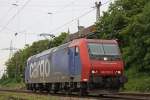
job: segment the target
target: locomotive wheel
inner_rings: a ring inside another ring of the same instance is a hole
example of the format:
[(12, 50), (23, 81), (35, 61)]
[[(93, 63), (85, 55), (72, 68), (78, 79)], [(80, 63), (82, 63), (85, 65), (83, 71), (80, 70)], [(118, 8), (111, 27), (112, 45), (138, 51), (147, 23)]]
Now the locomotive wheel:
[(79, 96), (84, 96), (88, 95), (87, 89), (80, 89), (79, 92)]
[(35, 84), (31, 84), (31, 90), (34, 92), (36, 92), (36, 89)]
[(31, 90), (34, 92), (36, 92), (36, 89), (34, 88)]
[(87, 89), (87, 83), (81, 83), (80, 86), (81, 84), (79, 91), (79, 96), (84, 96), (88, 94)]
[(60, 88), (60, 84), (58, 83), (54, 83), (53, 86), (54, 86), (53, 91), (55, 93), (57, 93), (58, 92)]
[(53, 90), (53, 92), (55, 95), (58, 91), (59, 90)]
[(112, 83), (112, 88), (117, 91), (118, 90), (119, 90), (121, 86), (120, 87), (121, 83), (120, 83), (118, 78), (114, 79), (114, 81)]
[(67, 94), (65, 95), (71, 95), (72, 93), (73, 92), (69, 89), (68, 90), (67, 89), (65, 93)]

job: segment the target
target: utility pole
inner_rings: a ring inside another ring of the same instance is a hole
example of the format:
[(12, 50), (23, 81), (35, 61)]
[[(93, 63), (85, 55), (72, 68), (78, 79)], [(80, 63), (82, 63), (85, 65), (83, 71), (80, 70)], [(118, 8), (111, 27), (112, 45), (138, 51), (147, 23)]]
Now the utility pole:
[(18, 49), (16, 48), (14, 48), (13, 45), (13, 40), (10, 41), (10, 46), (7, 48), (0, 49), (0, 50), (4, 50), (7, 51), (5, 50), (9, 51), (9, 58), (10, 60), (13, 54), (13, 51)]
[(27, 33), (25, 31), (25, 47), (27, 44)]
[(9, 55), (9, 59), (12, 57), (13, 53), (13, 43), (11, 39), (10, 46), (10, 50)]
[(79, 23), (79, 18), (77, 22), (78, 28), (78, 34), (79, 32), (79, 28), (80, 24)]
[(13, 54), (14, 49), (15, 50), (19, 50), (18, 49), (13, 47), (12, 42), (12, 41), (11, 39), (10, 46), (9, 48), (5, 48), (1, 49), (0, 50), (4, 50), (7, 51), (5, 50), (9, 51), (9, 58), (10, 60)]
[[(10, 60), (13, 55), (13, 51), (15, 50), (19, 50), (13, 46), (13, 39), (11, 39), (10, 43), (10, 47), (8, 48), (4, 48), (0, 50), (8, 50), (9, 52), (9, 58)], [(14, 76), (16, 80), (16, 76), (18, 75), (18, 67), (16, 59), (15, 62), (16, 67), (15, 71), (17, 71), (13, 74), (16, 74)], [(19, 34), (17, 33), (13, 34), (15, 35), (15, 37)]]
[(70, 30), (69, 27), (67, 33), (70, 34)]
[[(19, 67), (18, 66), (17, 59), (15, 59), (16, 70), (14, 71), (16, 71), (15, 74), (15, 78), (17, 81), (17, 76), (19, 73), (19, 68), (18, 70)], [(17, 33), (14, 34), (16, 40), (16, 36), (19, 34)], [(14, 46), (15, 46), (15, 45), (14, 44)]]
[(96, 23), (100, 17), (100, 13), (101, 1), (99, 2), (95, 2), (96, 12)]
[(81, 38), (83, 34), (82, 33), (83, 29), (84, 31), (84, 26), (80, 26), (80, 22), (79, 19), (77, 23), (78, 25), (78, 39), (80, 37)]
[[(16, 3), (12, 3), (11, 5), (15, 7), (16, 7), (17, 13), (19, 12), (19, 8), (17, 7), (19, 7), (18, 2), (17, 0)], [(15, 31), (19, 31), (19, 23), (20, 25), (19, 20), (19, 13), (17, 16), (18, 21), (17, 19), (16, 25), (17, 29), (16, 27), (17, 30)]]
[(48, 31), (50, 30), (51, 32), (52, 24), (52, 14), (54, 14), (50, 12), (46, 13), (49, 15), (49, 23), (50, 23)]

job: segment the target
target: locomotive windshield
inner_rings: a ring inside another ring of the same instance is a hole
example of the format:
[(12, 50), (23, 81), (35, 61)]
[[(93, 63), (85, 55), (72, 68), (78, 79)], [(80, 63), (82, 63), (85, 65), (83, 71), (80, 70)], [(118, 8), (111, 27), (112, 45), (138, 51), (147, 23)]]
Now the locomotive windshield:
[(118, 46), (115, 44), (101, 44), (93, 43), (89, 43), (88, 45), (90, 58), (95, 59), (103, 59), (104, 57), (108, 57), (112, 59), (113, 58), (117, 58), (118, 59), (119, 58), (120, 60), (120, 54)]

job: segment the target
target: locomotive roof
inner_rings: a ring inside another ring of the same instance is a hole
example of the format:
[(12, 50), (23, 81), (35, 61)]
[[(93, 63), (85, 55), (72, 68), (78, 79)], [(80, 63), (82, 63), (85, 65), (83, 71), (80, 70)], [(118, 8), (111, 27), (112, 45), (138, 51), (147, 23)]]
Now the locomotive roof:
[(98, 39), (87, 39), (88, 42), (92, 42), (105, 43), (110, 43), (117, 44), (117, 41), (115, 40), (110, 40)]
[(72, 43), (79, 41), (77, 42), (84, 41), (89, 42), (93, 43), (91, 42), (95, 43), (99, 42), (97, 43), (110, 43), (117, 44), (117, 41), (115, 40), (109, 40), (95, 39), (88, 39), (82, 38), (80, 39), (76, 39), (72, 41), (61, 45), (57, 47), (56, 47), (43, 51), (42, 52), (32, 56), (28, 58), (28, 61), (32, 59), (40, 57), (48, 54), (52, 52), (56, 52), (55, 51), (63, 49), (69, 46), (69, 44), (74, 44)]
[(67, 43), (60, 45), (61, 46), (51, 48), (47, 50), (42, 51), (42, 52), (32, 56), (28, 58), (28, 61), (32, 59), (40, 57), (46, 55), (50, 53), (55, 52), (58, 50), (60, 50), (66, 47), (68, 47), (68, 46), (70, 43), (71, 42)]

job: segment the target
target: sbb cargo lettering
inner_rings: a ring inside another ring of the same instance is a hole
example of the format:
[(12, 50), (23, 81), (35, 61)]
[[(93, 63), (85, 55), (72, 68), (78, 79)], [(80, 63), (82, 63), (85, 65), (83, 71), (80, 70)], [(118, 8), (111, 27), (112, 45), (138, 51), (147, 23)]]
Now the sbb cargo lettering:
[(30, 66), (30, 74), (29, 72), (30, 76), (29, 74), (30, 78), (46, 77), (48, 77), (50, 74), (50, 63), (48, 59), (44, 59), (46, 60), (40, 60), (36, 62), (31, 63)]

